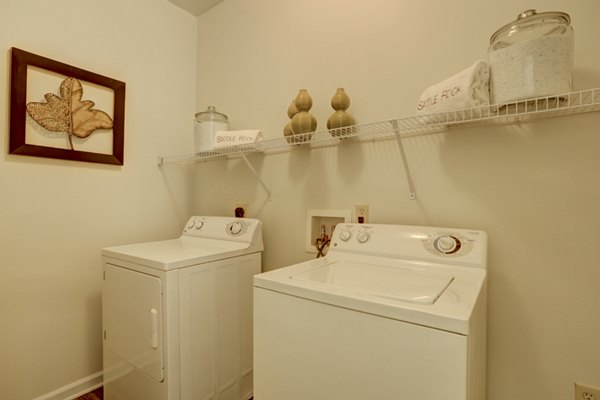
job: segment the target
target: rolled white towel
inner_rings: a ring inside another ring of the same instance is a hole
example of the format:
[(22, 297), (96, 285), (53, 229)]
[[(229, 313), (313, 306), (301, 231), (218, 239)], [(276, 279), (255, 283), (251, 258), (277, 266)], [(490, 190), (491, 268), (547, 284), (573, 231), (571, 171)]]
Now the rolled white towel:
[(260, 130), (235, 130), (233, 131), (217, 131), (215, 134), (214, 148), (216, 149), (238, 145), (247, 145), (256, 143), (262, 140), (262, 134)]
[(416, 109), (418, 115), (422, 115), (431, 114), (475, 107), (486, 106), (490, 105), (489, 82), (490, 75), (488, 62), (481, 60), (477, 60), (473, 65), (441, 82), (427, 88), (420, 97)]

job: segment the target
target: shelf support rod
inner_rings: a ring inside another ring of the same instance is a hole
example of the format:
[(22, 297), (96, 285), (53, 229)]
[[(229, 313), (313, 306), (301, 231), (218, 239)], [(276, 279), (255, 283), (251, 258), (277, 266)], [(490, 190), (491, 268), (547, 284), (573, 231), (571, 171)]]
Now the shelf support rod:
[(272, 196), (271, 192), (260, 177), (254, 168), (249, 161), (244, 153), (241, 153), (241, 157), (242, 157), (247, 166), (258, 181), (268, 196), (268, 200), (272, 200)]
[(409, 198), (412, 200), (416, 199), (416, 195), (412, 178), (411, 176), (409, 167), (403, 144), (402, 139), (398, 125), (397, 120), (391, 120), (391, 122), (393, 129), (398, 145), (403, 164), (406, 177), (409, 188)]

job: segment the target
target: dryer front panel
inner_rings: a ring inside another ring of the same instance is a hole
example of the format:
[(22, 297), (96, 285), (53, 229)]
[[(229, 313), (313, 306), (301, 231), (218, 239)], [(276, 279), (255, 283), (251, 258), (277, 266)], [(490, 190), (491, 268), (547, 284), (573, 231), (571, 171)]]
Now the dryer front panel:
[(105, 273), (103, 285), (103, 301), (104, 345), (106, 350), (110, 350), (129, 366), (137, 369), (160, 383), (164, 380), (162, 322), (162, 281), (157, 277), (119, 267), (111, 264), (105, 264)]

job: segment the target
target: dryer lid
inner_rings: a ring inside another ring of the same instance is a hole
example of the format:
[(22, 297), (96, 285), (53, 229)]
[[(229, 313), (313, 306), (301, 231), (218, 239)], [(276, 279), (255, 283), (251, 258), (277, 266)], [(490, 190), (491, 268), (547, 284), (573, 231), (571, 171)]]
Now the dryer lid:
[(259, 250), (247, 243), (185, 236), (175, 239), (110, 247), (102, 249), (103, 256), (138, 264), (142, 266), (166, 271), (190, 266), (235, 256), (252, 253)]
[(332, 289), (338, 288), (351, 290), (358, 296), (378, 297), (384, 299), (396, 300), (425, 305), (433, 305), (455, 278), (451, 273), (435, 270), (426, 270), (408, 267), (388, 266), (354, 262), (335, 262), (316, 267), (296, 274), (290, 275), (290, 279), (307, 281), (328, 286)]

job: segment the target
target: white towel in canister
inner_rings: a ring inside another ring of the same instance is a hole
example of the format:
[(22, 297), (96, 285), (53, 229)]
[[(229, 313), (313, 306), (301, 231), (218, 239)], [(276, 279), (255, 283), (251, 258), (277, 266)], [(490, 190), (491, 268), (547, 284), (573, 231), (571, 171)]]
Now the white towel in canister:
[(214, 147), (215, 149), (239, 145), (248, 145), (256, 143), (262, 140), (262, 134), (260, 130), (235, 130), (233, 131), (217, 131), (215, 134)]
[(449, 78), (426, 89), (420, 97), (417, 106), (417, 115), (424, 115), (483, 106), (488, 106), (490, 102), (489, 85), (489, 65), (484, 60), (479, 60), (468, 68), (454, 75)]

